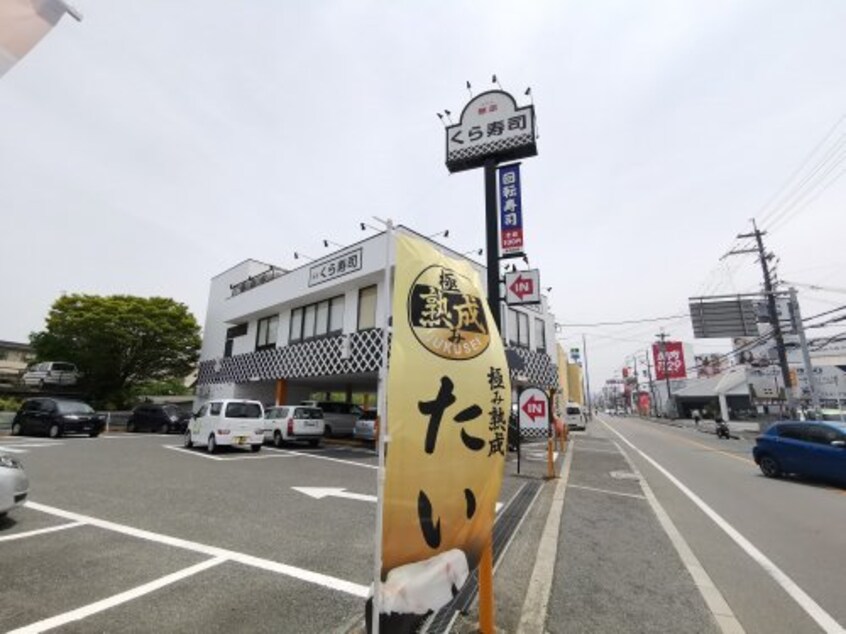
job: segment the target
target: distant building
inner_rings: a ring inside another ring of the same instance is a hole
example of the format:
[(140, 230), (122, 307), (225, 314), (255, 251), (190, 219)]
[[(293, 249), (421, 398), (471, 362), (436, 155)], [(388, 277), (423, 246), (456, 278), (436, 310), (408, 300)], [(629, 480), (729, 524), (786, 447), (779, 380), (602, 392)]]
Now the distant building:
[(16, 383), (27, 367), (35, 359), (35, 352), (29, 344), (5, 341), (0, 341), (0, 383)]

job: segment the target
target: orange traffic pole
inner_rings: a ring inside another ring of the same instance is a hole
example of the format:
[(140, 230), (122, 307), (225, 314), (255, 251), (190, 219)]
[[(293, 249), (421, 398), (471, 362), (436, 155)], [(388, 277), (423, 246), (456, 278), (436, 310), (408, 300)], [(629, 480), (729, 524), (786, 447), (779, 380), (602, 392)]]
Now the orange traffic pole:
[(555, 477), (554, 472), (553, 447), (553, 439), (550, 437), (548, 440), (547, 447), (548, 451), (547, 452), (547, 478), (551, 479)]
[(481, 634), (495, 634), (494, 605), (493, 578), (493, 567), (492, 536), (483, 547), (479, 564), (479, 630)]

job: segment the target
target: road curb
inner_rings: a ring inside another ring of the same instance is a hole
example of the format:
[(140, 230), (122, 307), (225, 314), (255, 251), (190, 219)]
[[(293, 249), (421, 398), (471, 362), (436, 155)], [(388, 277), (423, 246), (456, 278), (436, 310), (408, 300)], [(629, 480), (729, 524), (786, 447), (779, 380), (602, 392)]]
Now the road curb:
[(517, 634), (544, 634), (548, 607), (554, 575), (563, 506), (574, 452), (572, 442), (568, 442), (558, 482), (553, 493), (553, 498), (538, 548), (534, 566), (532, 571), (521, 612)]

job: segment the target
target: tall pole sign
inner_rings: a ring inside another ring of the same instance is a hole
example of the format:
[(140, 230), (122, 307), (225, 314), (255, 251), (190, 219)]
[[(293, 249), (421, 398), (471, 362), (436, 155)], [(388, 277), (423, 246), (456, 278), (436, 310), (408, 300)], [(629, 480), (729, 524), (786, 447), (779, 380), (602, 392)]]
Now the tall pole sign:
[[(511, 94), (501, 90), (494, 90), (478, 94), (466, 104), (457, 123), (446, 127), (446, 167), (452, 173), (484, 167), (484, 175), (488, 305), (497, 329), (501, 333), (500, 248), (505, 256), (516, 249), (522, 251), (522, 223), (519, 190), (519, 173), (516, 169), (501, 173), (501, 180), (515, 181), (500, 185), (499, 193), (503, 198), (503, 214), (507, 203), (510, 215), (503, 219), (502, 232), (508, 231), (509, 241), (519, 240), (519, 247), (514, 243), (506, 247), (506, 237), (500, 235), (500, 219), (497, 196), (497, 166), (501, 163), (537, 156), (535, 116), (533, 105), (519, 107)], [(494, 634), (492, 534), (479, 562), (479, 605), (480, 631), (484, 634)], [(509, 193), (514, 195), (504, 196), (506, 185)]]
[[(498, 329), (501, 327), (499, 262), (501, 249), (505, 240), (500, 234), (497, 193), (497, 164), (537, 156), (535, 116), (533, 105), (519, 107), (511, 94), (501, 90), (494, 90), (479, 94), (466, 104), (457, 123), (446, 127), (446, 167), (452, 173), (484, 167), (488, 303)], [(505, 200), (510, 209), (508, 218), (503, 218), (503, 232), (508, 230), (511, 242), (519, 238), (518, 251), (522, 252), (522, 217), (519, 196), (509, 195)], [(519, 193), (519, 171), (514, 170), (501, 175), (502, 180), (515, 180), (515, 182), (500, 185), (499, 194), (503, 196), (506, 185), (510, 194)], [(513, 254), (516, 246), (512, 245), (502, 251), (503, 255)]]

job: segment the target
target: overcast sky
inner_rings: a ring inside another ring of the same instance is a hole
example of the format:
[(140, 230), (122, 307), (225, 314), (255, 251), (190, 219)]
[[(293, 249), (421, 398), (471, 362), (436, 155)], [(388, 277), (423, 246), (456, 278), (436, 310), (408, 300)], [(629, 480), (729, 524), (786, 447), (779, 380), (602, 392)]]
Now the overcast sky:
[[(780, 275), (787, 280), (846, 287), (846, 179), (839, 179), (846, 128), (846, 4), (842, 0), (776, 1), (373, 2), (163, 1), (75, 0), (85, 20), (66, 19), (0, 81), (0, 286), (0, 340), (26, 341), (60, 292), (159, 294), (185, 302), (203, 323), (210, 277), (248, 257), (293, 268), (293, 251), (323, 255), (322, 238), (346, 244), (363, 238), (357, 223), (386, 215), (425, 234), (449, 228), (448, 244), (460, 252), (484, 246), (483, 181), (479, 171), (449, 175), (444, 165), (444, 132), (435, 112), (462, 110), (470, 80), (475, 94), (491, 87), (491, 73), (524, 104), (523, 90), (531, 85), (539, 124), (539, 156), (523, 161), (524, 235), (532, 266), (539, 268), (558, 322), (578, 324), (667, 316), (684, 312), (688, 295), (756, 290), (761, 272), (753, 258), (736, 258), (720, 268), (719, 259), (755, 215), (772, 231), (767, 243), (781, 258)], [(645, 348), (662, 323), (622, 327), (563, 327), (564, 344), (569, 348), (587, 332), (594, 387), (620, 369), (626, 354)], [(806, 315), (843, 303), (843, 295), (800, 289)], [(692, 340), (687, 318), (663, 323), (673, 338)], [(695, 344), (701, 352), (726, 346), (714, 341)], [(804, 197), (769, 204), (779, 192)], [(821, 141), (804, 170), (796, 171)]]

